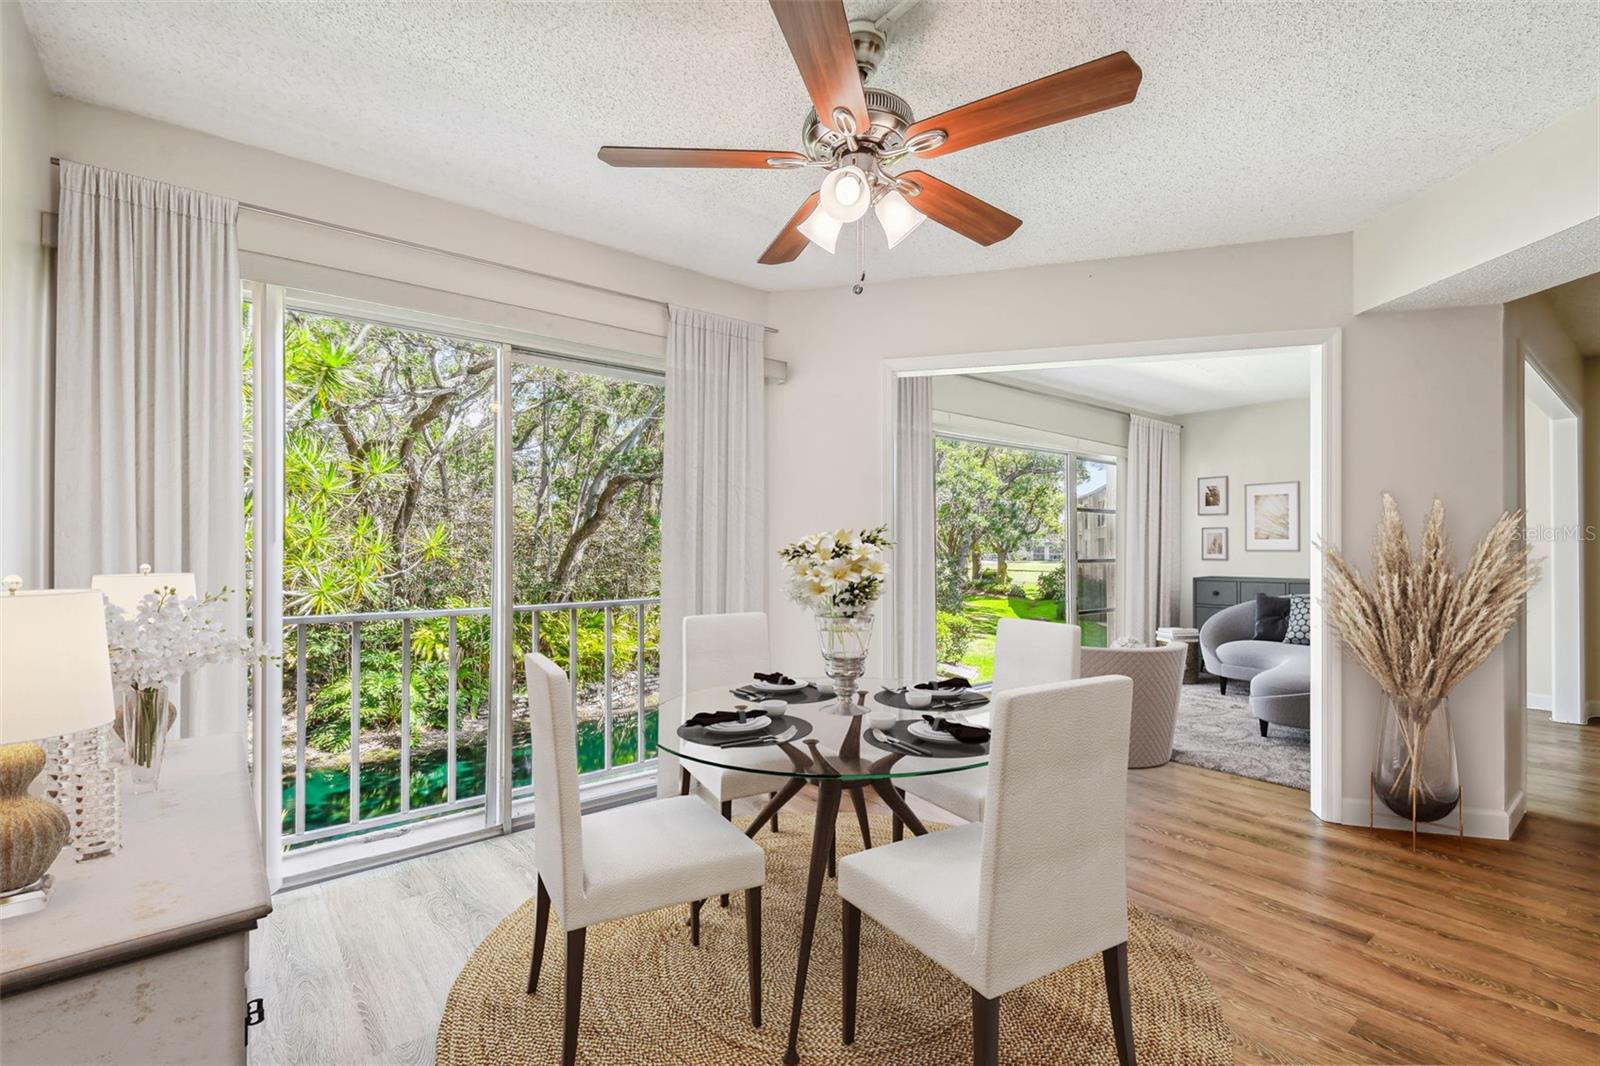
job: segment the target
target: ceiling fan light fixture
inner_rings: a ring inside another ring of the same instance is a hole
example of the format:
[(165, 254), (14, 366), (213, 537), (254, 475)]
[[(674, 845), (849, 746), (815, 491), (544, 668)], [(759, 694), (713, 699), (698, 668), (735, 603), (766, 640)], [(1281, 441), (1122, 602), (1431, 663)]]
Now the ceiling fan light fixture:
[(899, 190), (892, 190), (879, 199), (874, 206), (874, 211), (887, 237), (888, 247), (892, 249), (913, 232), (926, 218)]
[(839, 223), (854, 222), (864, 216), (871, 203), (871, 186), (865, 172), (860, 168), (852, 164), (831, 171), (821, 185), (819, 211), (824, 211)]
[(838, 237), (844, 224), (826, 210), (823, 201), (817, 206), (805, 220), (795, 228), (813, 244), (830, 254), (834, 253)]

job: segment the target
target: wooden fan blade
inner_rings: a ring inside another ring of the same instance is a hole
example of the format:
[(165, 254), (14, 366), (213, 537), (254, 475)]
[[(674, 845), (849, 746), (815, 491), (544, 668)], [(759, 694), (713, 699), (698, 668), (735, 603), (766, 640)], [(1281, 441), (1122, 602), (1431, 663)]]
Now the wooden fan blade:
[(843, 107), (854, 117), (857, 131), (866, 131), (870, 125), (863, 88), (844, 6), (840, 0), (770, 0), (771, 7), (822, 122), (832, 127), (834, 109)]
[(820, 192), (813, 192), (792, 217), (759, 259), (760, 264), (774, 265), (793, 261), (803, 252), (809, 242), (807, 238), (799, 232), (798, 227), (811, 213), (816, 207), (820, 198)]
[(935, 157), (1133, 102), (1143, 73), (1127, 52), (1118, 52), (961, 106), (913, 124), (906, 132), (907, 140), (926, 131), (943, 130), (947, 138), (939, 147), (916, 153), (920, 157)]
[(915, 171), (902, 173), (898, 177), (915, 183), (921, 189), (917, 195), (908, 198), (911, 206), (929, 218), (986, 247), (1007, 238), (1022, 224), (1020, 219), (924, 172)]
[(807, 157), (798, 152), (782, 151), (604, 146), (598, 152), (598, 159), (614, 167), (744, 168), (767, 169), (770, 165), (769, 160), (778, 159), (805, 162)]

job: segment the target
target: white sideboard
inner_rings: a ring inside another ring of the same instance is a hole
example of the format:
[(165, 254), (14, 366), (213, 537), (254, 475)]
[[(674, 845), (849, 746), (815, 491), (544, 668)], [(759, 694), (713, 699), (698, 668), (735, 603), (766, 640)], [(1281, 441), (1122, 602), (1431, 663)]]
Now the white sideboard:
[(231, 735), (172, 741), (158, 792), (142, 795), (123, 794), (123, 848), (117, 855), (78, 864), (68, 848), (50, 869), (55, 881), (47, 908), (0, 923), (0, 1061), (6, 1064), (203, 1063), (212, 1066), (246, 1062), (248, 933), (272, 910), (242, 738)]

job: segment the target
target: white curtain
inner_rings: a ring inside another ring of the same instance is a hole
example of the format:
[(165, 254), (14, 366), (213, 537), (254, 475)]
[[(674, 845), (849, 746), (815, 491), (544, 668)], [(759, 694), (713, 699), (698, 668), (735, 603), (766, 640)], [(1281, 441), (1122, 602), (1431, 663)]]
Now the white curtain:
[(674, 698), (680, 693), (682, 618), (692, 614), (766, 610), (767, 569), (765, 522), (764, 328), (759, 325), (673, 305), (667, 347), (665, 444), (662, 517), (661, 697)]
[(1156, 628), (1177, 624), (1179, 604), (1179, 525), (1180, 503), (1179, 468), (1180, 426), (1136, 415), (1130, 423), (1127, 467), (1125, 471), (1124, 551), (1121, 569), (1120, 635), (1152, 644)]
[(905, 678), (932, 678), (935, 662), (935, 553), (934, 450), (931, 417), (931, 377), (900, 377), (896, 384), (896, 439), (894, 457), (895, 512), (891, 532), (895, 542), (890, 580), (894, 606), (895, 646), (894, 673)]
[[(63, 160), (60, 169), (53, 425), (52, 573), (55, 587), (87, 587), (93, 574), (134, 572), (142, 562), (159, 571), (192, 571), (202, 593), (232, 589), (228, 617), (239, 636), (244, 634), (244, 570), (241, 293), (236, 229), (237, 203), (223, 198)], [(182, 735), (243, 731), (246, 723), (244, 668), (236, 665), (210, 667), (186, 681)]]

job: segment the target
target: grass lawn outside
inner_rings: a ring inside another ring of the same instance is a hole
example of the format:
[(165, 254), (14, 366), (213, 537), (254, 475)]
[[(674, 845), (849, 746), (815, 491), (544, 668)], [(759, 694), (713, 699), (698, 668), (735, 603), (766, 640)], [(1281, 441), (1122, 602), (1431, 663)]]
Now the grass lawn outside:
[(1058, 560), (1054, 562), (1034, 561), (1008, 562), (1007, 573), (1008, 582), (1016, 583), (1028, 591), (1036, 587), (1040, 575), (1048, 571), (1061, 569), (1062, 562)]
[[(960, 664), (978, 671), (972, 679), (975, 684), (992, 680), (996, 628), (1001, 618), (1010, 617), (1057, 622), (1061, 622), (1059, 600), (1036, 600), (1027, 598), (978, 595), (964, 599), (962, 614), (971, 622), (974, 636)], [(1086, 620), (1082, 624), (1083, 646), (1104, 646), (1106, 642), (1105, 625), (1099, 622)], [(1010, 568), (1013, 580), (1022, 583), (1022, 578), (1016, 566)], [(1037, 563), (1038, 570), (1032, 577), (1056, 564)]]

